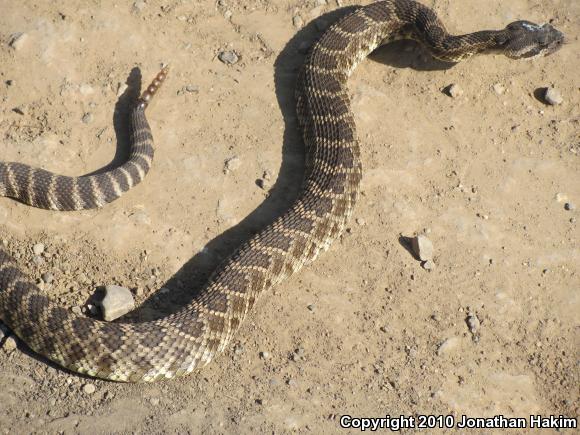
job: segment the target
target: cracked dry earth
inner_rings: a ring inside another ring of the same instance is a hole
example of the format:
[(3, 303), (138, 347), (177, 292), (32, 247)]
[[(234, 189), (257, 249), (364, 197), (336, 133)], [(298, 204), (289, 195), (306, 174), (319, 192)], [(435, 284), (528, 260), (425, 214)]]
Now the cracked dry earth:
[[(428, 414), (529, 416), (533, 414), (578, 416), (579, 276), (580, 140), (578, 22), (580, 4), (576, 1), (426, 0), (454, 33), (500, 27), (521, 17), (538, 22), (551, 21), (573, 42), (551, 57), (519, 63), (500, 56), (480, 56), (445, 70), (413, 42), (399, 42), (381, 49), (359, 66), (349, 84), (363, 150), (363, 193), (348, 231), (316, 262), (263, 297), (229, 350), (203, 371), (179, 380), (147, 385), (118, 384), (85, 378), (64, 371), (33, 355), (20, 341), (16, 350), (5, 343), (0, 350), (0, 433), (184, 433), (337, 433), (340, 415), (370, 416)], [(269, 222), (290, 203), (300, 184), (303, 154), (293, 107), (294, 76), (311, 41), (335, 18), (336, 1), (230, 0), (65, 1), (61, 3), (0, 0), (0, 157), (4, 160), (28, 163), (68, 175), (89, 173), (123, 159), (127, 143), (127, 96), (138, 83), (137, 66), (147, 83), (163, 62), (171, 62), (171, 76), (147, 112), (156, 142), (156, 160), (145, 181), (119, 200), (99, 210), (59, 213), (35, 209), (5, 198), (0, 199), (0, 240), (36, 280), (50, 272), (53, 280), (43, 288), (64, 307), (84, 311), (98, 285), (119, 284), (133, 289), (141, 308), (126, 318), (146, 319), (178, 308), (238, 243)], [(435, 247), (435, 269), (427, 272), (407, 250), (403, 239), (425, 231)], [(556, 87), (564, 103), (552, 106), (542, 100), (542, 88)], [(453, 98), (441, 91), (455, 83), (463, 93)], [(222, 52), (235, 52), (232, 65), (219, 60)], [(31, 246), (43, 242), (46, 251), (35, 257)], [(17, 44), (9, 44), (18, 32), (24, 32)]]

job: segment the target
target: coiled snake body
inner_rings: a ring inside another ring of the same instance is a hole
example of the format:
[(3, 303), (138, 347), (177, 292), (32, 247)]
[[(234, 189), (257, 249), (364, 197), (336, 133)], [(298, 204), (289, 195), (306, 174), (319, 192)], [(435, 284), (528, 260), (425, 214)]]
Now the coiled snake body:
[[(563, 40), (563, 35), (548, 24), (541, 26), (525, 21), (516, 22), (499, 31), (485, 31), (459, 36), (449, 35), (432, 10), (416, 2), (408, 0), (389, 0), (361, 7), (329, 28), (313, 46), (299, 74), (296, 94), (298, 119), (306, 146), (306, 171), (300, 195), (286, 212), (244, 244), (217, 268), (197, 298), (179, 311), (159, 320), (141, 323), (109, 323), (76, 315), (55, 304), (19, 269), (15, 259), (0, 249), (0, 318), (34, 351), (69, 369), (92, 376), (119, 381), (152, 381), (186, 374), (209, 363), (216, 354), (223, 351), (261, 294), (312, 261), (340, 235), (355, 206), (362, 173), (359, 148), (346, 83), (355, 66), (377, 47), (394, 39), (411, 38), (422, 42), (436, 58), (455, 62), (485, 50), (496, 50), (514, 58), (526, 58), (557, 51)], [(9, 196), (34, 206), (58, 210), (74, 210), (101, 206), (115, 199), (142, 179), (150, 166), (153, 153), (151, 133), (144, 114), (147, 103), (166, 76), (164, 69), (142, 96), (132, 114), (133, 146), (129, 162), (107, 173), (86, 177), (64, 177), (16, 163), (0, 163), (0, 195)]]

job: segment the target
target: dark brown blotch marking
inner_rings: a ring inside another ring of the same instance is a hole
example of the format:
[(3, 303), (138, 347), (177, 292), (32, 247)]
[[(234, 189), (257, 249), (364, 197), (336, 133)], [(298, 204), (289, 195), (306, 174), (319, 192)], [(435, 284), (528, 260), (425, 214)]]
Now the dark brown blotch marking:
[(263, 246), (273, 248), (280, 249), (287, 252), (289, 248), (292, 241), (291, 237), (284, 234), (277, 229), (272, 228), (266, 235), (262, 237), (260, 241)]
[(124, 335), (123, 331), (119, 327), (119, 325), (103, 323), (102, 328), (100, 332), (100, 336), (104, 346), (108, 349), (111, 353), (119, 349), (122, 345), (124, 341)]
[(240, 253), (232, 258), (232, 260), (242, 267), (253, 267), (268, 268), (270, 261), (270, 254), (257, 250), (253, 249), (249, 249)]
[(228, 306), (228, 296), (222, 292), (218, 292), (213, 294), (209, 300), (205, 303), (206, 308), (213, 311), (221, 313), (226, 313)]
[(333, 204), (332, 199), (324, 197), (319, 198), (313, 195), (309, 195), (304, 203), (304, 207), (306, 211), (313, 211), (317, 217), (323, 217), (332, 211)]
[(384, 23), (388, 21), (392, 18), (392, 14), (391, 10), (387, 8), (384, 2), (378, 2), (369, 5), (361, 9), (362, 13), (368, 18), (375, 22), (380, 24)]
[(368, 27), (367, 22), (360, 16), (360, 12), (356, 12), (354, 15), (349, 16), (339, 23), (338, 22), (337, 27), (343, 32), (349, 34), (356, 34), (365, 31)]
[(305, 233), (309, 233), (313, 227), (313, 223), (311, 219), (301, 216), (295, 213), (294, 213), (288, 217), (285, 222), (285, 227), (291, 230), (300, 231)]
[(246, 293), (250, 288), (249, 282), (246, 276), (243, 272), (231, 269), (224, 269), (221, 274), (217, 277), (216, 282), (232, 291), (240, 293)]
[(72, 320), (71, 324), (73, 328), (74, 334), (82, 340), (88, 341), (90, 337), (96, 333), (94, 329), (94, 321), (85, 317), (75, 316)]
[(344, 50), (349, 46), (351, 39), (344, 35), (338, 32), (335, 27), (332, 27), (324, 36), (321, 42), (322, 46), (329, 49), (337, 51)]

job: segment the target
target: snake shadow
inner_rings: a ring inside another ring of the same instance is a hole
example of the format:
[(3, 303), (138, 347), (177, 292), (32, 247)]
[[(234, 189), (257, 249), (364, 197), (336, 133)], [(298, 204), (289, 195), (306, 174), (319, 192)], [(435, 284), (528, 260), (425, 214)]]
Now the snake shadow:
[[(297, 122), (294, 96), (297, 73), (304, 60), (308, 48), (317, 40), (328, 25), (356, 10), (360, 5), (331, 11), (314, 20), (297, 32), (278, 55), (274, 63), (275, 92), (285, 125), (282, 147), (282, 160), (277, 180), (270, 190), (266, 199), (253, 211), (239, 223), (208, 242), (203, 251), (193, 256), (168, 280), (162, 286), (170, 291), (163, 294), (155, 293), (142, 304), (139, 309), (118, 320), (125, 322), (154, 320), (178, 311), (195, 299), (216, 267), (238, 247), (288, 209), (298, 196), (304, 172), (304, 146)], [(412, 41), (400, 41), (381, 47), (371, 55), (371, 60), (397, 68), (412, 68), (419, 71), (428, 71), (436, 69), (447, 69), (452, 65), (432, 59), (420, 46)]]
[(133, 67), (125, 83), (128, 86), (118, 99), (114, 109), (113, 118), (113, 126), (116, 138), (116, 149), (115, 154), (110, 162), (102, 167), (82, 176), (97, 175), (111, 170), (121, 165), (128, 160), (130, 153), (130, 116), (131, 112), (134, 107), (141, 92), (142, 82), (142, 76), (139, 68)]

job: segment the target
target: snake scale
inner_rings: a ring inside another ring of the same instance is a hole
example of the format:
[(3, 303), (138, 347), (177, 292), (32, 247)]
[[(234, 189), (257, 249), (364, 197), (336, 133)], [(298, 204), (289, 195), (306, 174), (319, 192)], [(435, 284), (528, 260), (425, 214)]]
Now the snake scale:
[[(432, 10), (422, 4), (409, 0), (387, 0), (360, 7), (330, 27), (312, 47), (298, 75), (296, 96), (298, 120), (306, 147), (306, 168), (300, 195), (286, 211), (239, 248), (215, 270), (197, 298), (175, 313), (154, 321), (139, 323), (110, 323), (76, 315), (52, 302), (19, 268), (17, 262), (6, 252), (0, 249), (0, 319), (34, 351), (73, 371), (115, 381), (151, 381), (183, 375), (204, 366), (225, 349), (261, 294), (310, 263), (341, 234), (357, 200), (362, 173), (359, 147), (346, 84), (356, 65), (377, 47), (395, 39), (410, 38), (421, 42), (435, 58), (456, 62), (485, 51), (500, 52), (512, 58), (530, 58), (555, 52), (564, 42), (563, 35), (549, 24), (539, 25), (526, 21), (518, 21), (499, 31), (482, 31), (459, 36), (450, 35)], [(131, 115), (132, 144), (131, 156), (125, 164), (106, 173), (83, 177), (65, 177), (18, 163), (0, 163), (0, 193), (34, 206), (57, 210), (76, 210), (101, 206), (115, 199), (142, 180), (150, 166), (153, 155), (151, 131), (145, 117), (146, 105), (166, 77), (167, 70), (162, 70), (138, 101)]]

